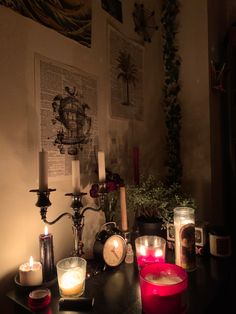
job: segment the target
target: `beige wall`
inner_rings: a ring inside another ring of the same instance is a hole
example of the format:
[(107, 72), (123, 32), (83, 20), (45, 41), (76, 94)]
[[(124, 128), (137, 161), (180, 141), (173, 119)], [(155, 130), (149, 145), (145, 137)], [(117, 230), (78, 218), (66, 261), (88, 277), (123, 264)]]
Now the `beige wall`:
[[(106, 158), (109, 158), (108, 150), (110, 137), (116, 135), (121, 143), (126, 140), (130, 130), (129, 121), (125, 120), (111, 119), (109, 115), (108, 65), (107, 42), (107, 23), (110, 23), (129, 38), (141, 41), (135, 32), (132, 17), (133, 1), (123, 1), (123, 12), (124, 24), (120, 23), (106, 13), (100, 6), (100, 1), (93, 1), (92, 48), (87, 48), (53, 31), (0, 5), (0, 40), (1, 44), (0, 55), (0, 87), (1, 91), (0, 106), (0, 127), (1, 159), (0, 172), (1, 176), (0, 185), (1, 204), (0, 215), (0, 236), (1, 240), (0, 273), (1, 280), (0, 292), (3, 296), (6, 290), (13, 285), (13, 277), (17, 272), (18, 266), (33, 255), (35, 259), (39, 258), (38, 236), (43, 230), (43, 224), (40, 220), (39, 209), (35, 207), (36, 195), (29, 193), (30, 189), (37, 188), (37, 163), (39, 144), (39, 117), (36, 105), (34, 81), (34, 54), (38, 53), (52, 59), (78, 68), (98, 76), (99, 136), (99, 146), (106, 151)], [(139, 144), (141, 149), (141, 169), (154, 170), (160, 174), (163, 163), (162, 159), (163, 141), (163, 128), (162, 115), (160, 107), (161, 81), (161, 55), (160, 32), (155, 32), (152, 44), (145, 45), (144, 54), (144, 87), (145, 121), (135, 123), (135, 144)], [(49, 228), (54, 237), (55, 261), (69, 255), (73, 245), (70, 220), (64, 219)], [(49, 181), (49, 186), (58, 189), (51, 196), (52, 205), (49, 209), (48, 219), (53, 219), (60, 213), (69, 209), (70, 200), (63, 195), (71, 190), (71, 183), (69, 179), (60, 181)], [(86, 220), (85, 233), (85, 246), (88, 254), (93, 241), (88, 235), (94, 235), (103, 220), (103, 216), (95, 213), (89, 213)], [(157, 1), (148, 1), (147, 6), (159, 13)], [(123, 164), (128, 165), (131, 152), (127, 151), (125, 156), (121, 154)]]

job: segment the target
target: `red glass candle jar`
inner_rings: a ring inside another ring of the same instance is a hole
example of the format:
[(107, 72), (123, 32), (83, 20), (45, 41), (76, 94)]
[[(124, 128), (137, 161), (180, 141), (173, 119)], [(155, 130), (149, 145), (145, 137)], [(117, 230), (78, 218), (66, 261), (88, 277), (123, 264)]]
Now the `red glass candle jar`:
[(185, 293), (188, 284), (187, 275), (186, 271), (183, 268), (173, 264), (163, 263), (157, 263), (144, 266), (140, 272), (140, 284), (142, 304), (143, 312), (146, 314), (182, 314), (186, 313), (187, 309), (187, 305)]
[(147, 235), (139, 237), (135, 240), (135, 246), (137, 263), (139, 267), (140, 268), (141, 268), (147, 264), (158, 263), (164, 263), (165, 261), (166, 241), (164, 238), (156, 236), (150, 236)]

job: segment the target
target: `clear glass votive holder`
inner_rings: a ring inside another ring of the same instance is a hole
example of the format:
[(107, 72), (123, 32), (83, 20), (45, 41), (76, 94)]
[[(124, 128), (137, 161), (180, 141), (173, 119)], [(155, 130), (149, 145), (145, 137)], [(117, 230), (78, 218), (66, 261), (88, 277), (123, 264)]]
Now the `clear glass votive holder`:
[(187, 272), (181, 267), (174, 264), (162, 263), (158, 263), (154, 264), (150, 264), (143, 267), (140, 271), (140, 287), (141, 293), (142, 309), (145, 314), (175, 314), (186, 313), (188, 305), (186, 292), (188, 285), (188, 281)]
[(59, 289), (61, 297), (74, 298), (76, 298), (80, 296), (84, 293), (85, 288), (86, 270), (87, 266), (87, 262), (85, 259), (78, 257), (71, 257), (60, 260), (57, 265), (56, 264)]
[(163, 263), (165, 262), (166, 250), (166, 241), (164, 238), (157, 236), (156, 236), (147, 235), (136, 238), (135, 243), (135, 247), (137, 263), (139, 267), (139, 269), (146, 265), (146, 264), (159, 263)]

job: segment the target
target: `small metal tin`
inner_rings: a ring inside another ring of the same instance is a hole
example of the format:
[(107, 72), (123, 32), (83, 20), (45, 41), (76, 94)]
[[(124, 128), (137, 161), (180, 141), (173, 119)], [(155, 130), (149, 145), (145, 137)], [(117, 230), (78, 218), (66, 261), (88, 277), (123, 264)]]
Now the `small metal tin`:
[(28, 304), (31, 310), (36, 311), (44, 309), (51, 301), (51, 293), (49, 289), (36, 289), (38, 290), (34, 290), (29, 293), (28, 302)]

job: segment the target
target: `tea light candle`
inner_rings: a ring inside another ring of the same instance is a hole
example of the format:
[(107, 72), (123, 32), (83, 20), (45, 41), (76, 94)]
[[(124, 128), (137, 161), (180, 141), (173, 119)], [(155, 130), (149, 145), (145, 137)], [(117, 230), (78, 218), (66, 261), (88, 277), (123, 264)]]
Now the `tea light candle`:
[(178, 207), (174, 209), (174, 215), (175, 237), (175, 264), (182, 267), (188, 271), (196, 269), (195, 243), (195, 226), (194, 209), (187, 207)]
[(157, 236), (144, 236), (137, 238), (135, 241), (136, 253), (137, 261), (139, 268), (141, 268), (147, 264), (158, 263), (164, 263), (165, 261), (165, 255), (166, 243), (165, 239)]
[(99, 181), (100, 183), (104, 183), (106, 178), (105, 165), (105, 155), (103, 151), (98, 151), (98, 171)]
[(183, 302), (184, 300), (183, 295), (187, 288), (187, 274), (185, 270), (177, 265), (165, 263), (157, 263), (144, 266), (140, 272), (140, 281), (141, 295), (142, 305), (144, 313), (156, 314), (158, 308), (158, 314), (168, 314), (185, 313), (186, 308), (187, 304)]
[(44, 228), (44, 234), (40, 234), (39, 238), (40, 252), (40, 260), (42, 265), (43, 273), (43, 280), (44, 282), (52, 280), (55, 274), (54, 258), (53, 247), (53, 235), (49, 233), (48, 232), (48, 228), (46, 225)]
[(61, 276), (60, 281), (60, 285), (59, 283), (60, 289), (61, 291), (64, 296), (69, 296), (78, 295), (82, 293), (84, 288), (84, 275), (82, 270), (78, 269), (74, 270), (70, 270), (66, 272)]
[(26, 286), (32, 286), (41, 285), (43, 280), (42, 271), (42, 266), (40, 262), (34, 261), (32, 255), (29, 260), (30, 261), (23, 264), (19, 266), (19, 280), (21, 285)]

